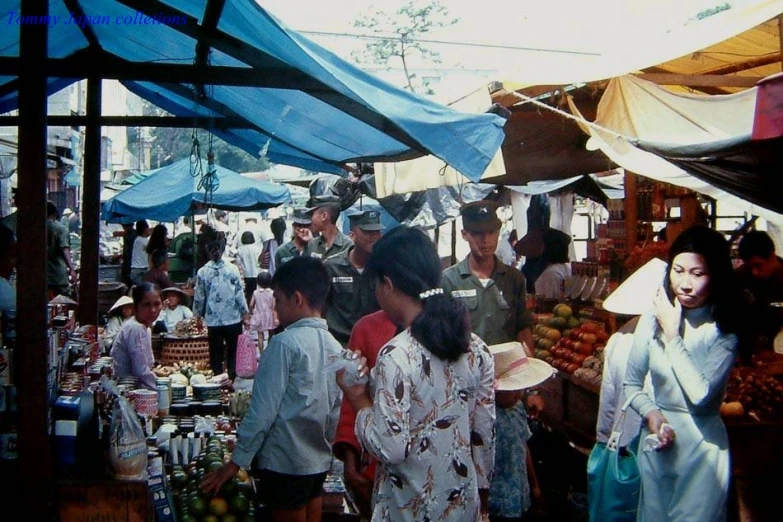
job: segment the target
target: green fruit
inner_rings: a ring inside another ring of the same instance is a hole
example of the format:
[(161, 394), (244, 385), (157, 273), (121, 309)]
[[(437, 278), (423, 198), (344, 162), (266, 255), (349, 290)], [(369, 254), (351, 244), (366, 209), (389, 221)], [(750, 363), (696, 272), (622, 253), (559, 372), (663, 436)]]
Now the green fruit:
[(180, 519), (179, 518), (180, 522), (198, 522), (196, 518), (190, 515), (186, 514), (187, 515), (183, 515)]
[(208, 507), (208, 502), (204, 499), (200, 497), (197, 497), (188, 503), (189, 511), (192, 514), (197, 517), (200, 517), (207, 513)]
[(187, 485), (188, 481), (188, 476), (182, 469), (173, 471), (170, 477), (170, 481), (172, 485), (176, 488), (183, 488)]
[(580, 326), (580, 320), (575, 317), (570, 317), (567, 321), (567, 327), (571, 329), (575, 328)]
[(207, 461), (206, 454), (201, 454), (197, 457), (196, 462), (196, 464), (198, 469), (203, 469), (207, 466), (208, 462)]
[(547, 326), (561, 330), (565, 329), (567, 325), (567, 320), (562, 317), (553, 317), (547, 321)]
[(571, 308), (567, 305), (562, 303), (555, 306), (553, 311), (556, 316), (567, 319), (571, 317), (573, 312)]
[(233, 479), (225, 482), (219, 491), (221, 495), (226, 498), (230, 498), (238, 494), (238, 487)]
[(220, 522), (239, 522), (237, 518), (234, 514), (230, 513), (229, 513), (225, 515), (220, 519)]
[(229, 502), (230, 507), (232, 513), (240, 515), (247, 513), (250, 507), (250, 502), (247, 498), (242, 495), (235, 495)]

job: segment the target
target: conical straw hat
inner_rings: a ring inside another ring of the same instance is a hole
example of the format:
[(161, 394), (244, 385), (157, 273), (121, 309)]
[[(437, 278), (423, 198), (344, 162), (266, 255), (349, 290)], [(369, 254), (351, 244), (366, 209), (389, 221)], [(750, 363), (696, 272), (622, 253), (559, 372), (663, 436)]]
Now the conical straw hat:
[(658, 258), (653, 258), (633, 273), (614, 290), (603, 302), (603, 309), (615, 313), (627, 315), (639, 315), (650, 310), (654, 299), (659, 289), (663, 284), (666, 271), (668, 267), (667, 263)]

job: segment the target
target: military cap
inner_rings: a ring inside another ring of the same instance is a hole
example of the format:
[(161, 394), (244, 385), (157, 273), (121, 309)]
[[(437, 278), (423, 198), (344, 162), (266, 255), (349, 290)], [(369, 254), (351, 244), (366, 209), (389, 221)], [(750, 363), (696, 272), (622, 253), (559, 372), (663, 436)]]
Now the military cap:
[(356, 213), (349, 216), (350, 224), (351, 227), (357, 226), (361, 229), (367, 231), (380, 231), (385, 229), (380, 220), (380, 213), (376, 211), (368, 210), (362, 212)]
[(296, 225), (302, 225), (309, 226), (312, 222), (312, 220), (306, 209), (295, 209), (293, 215), (293, 223)]
[(489, 232), (499, 230), (502, 224), (496, 213), (498, 205), (490, 201), (482, 200), (463, 205), (460, 210), (464, 229), (469, 232)]
[(305, 210), (308, 214), (320, 208), (326, 206), (334, 206), (340, 208), (341, 206), (341, 200), (338, 196), (325, 194), (311, 197), (308, 201), (307, 206)]

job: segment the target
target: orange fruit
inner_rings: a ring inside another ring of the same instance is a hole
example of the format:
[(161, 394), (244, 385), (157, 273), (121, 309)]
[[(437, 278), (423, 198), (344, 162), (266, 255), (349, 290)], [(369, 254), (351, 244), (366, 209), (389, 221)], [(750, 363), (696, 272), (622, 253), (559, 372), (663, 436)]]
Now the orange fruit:
[(213, 514), (217, 516), (223, 516), (228, 512), (229, 508), (227, 501), (221, 497), (215, 497), (210, 500), (209, 505), (209, 511)]

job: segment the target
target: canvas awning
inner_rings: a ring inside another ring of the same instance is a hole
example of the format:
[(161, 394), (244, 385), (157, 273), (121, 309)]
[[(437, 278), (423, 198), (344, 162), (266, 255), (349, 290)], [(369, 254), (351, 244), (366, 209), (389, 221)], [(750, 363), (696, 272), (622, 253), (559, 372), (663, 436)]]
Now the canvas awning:
[[(615, 163), (636, 174), (690, 189), (727, 203), (775, 223), (783, 223), (783, 206), (769, 192), (772, 176), (780, 172), (783, 157), (775, 147), (776, 142), (750, 144), (756, 112), (757, 88), (749, 89), (736, 94), (711, 96), (674, 93), (661, 87), (632, 76), (624, 76), (611, 80), (601, 100), (593, 126), (581, 124), (582, 129), (591, 136), (588, 146), (600, 150)], [(573, 114), (581, 116), (579, 109), (573, 101), (568, 101)]]
[[(395, 161), (431, 153), (471, 179), (478, 180), (502, 143), (504, 119), (494, 114), (463, 114), (426, 98), (395, 87), (363, 71), (287, 27), (252, 0), (52, 0), (49, 15), (58, 22), (49, 23), (49, 94), (88, 74), (121, 80), (129, 89), (177, 116), (214, 119), (211, 132), (254, 155), (264, 150), (270, 161), (323, 172), (341, 172), (345, 163), (376, 160)], [(18, 71), (27, 65), (19, 62), (19, 24), (5, 22), (0, 35), (0, 114), (18, 107)], [(211, 68), (205, 78), (214, 78), (214, 86), (183, 79), (184, 75), (198, 76), (192, 65)], [(20, 11), (20, 0), (9, 0), (2, 11), (5, 21)], [(92, 23), (83, 26), (65, 23), (73, 12), (90, 18)]]
[[(522, 51), (509, 52), (508, 64), (499, 77), (507, 88), (516, 90), (531, 86), (562, 86), (603, 80), (655, 67), (657, 71), (685, 74), (727, 74), (719, 70), (727, 65), (756, 61), (756, 67), (764, 65), (774, 68), (779, 62), (778, 39), (771, 38), (766, 28), (760, 29), (757, 35), (729, 42), (734, 37), (759, 26), (783, 13), (783, 0), (762, 0), (747, 2), (684, 2), (673, 0), (651, 0), (634, 2), (605, 0), (597, 3), (584, 4), (594, 18), (602, 18), (603, 24), (586, 26), (584, 21), (572, 33), (579, 32), (586, 36), (596, 32), (593, 38), (583, 38), (580, 47), (566, 33), (569, 29), (568, 24), (560, 24), (563, 36), (551, 31), (551, 42), (569, 41), (568, 52)], [(718, 44), (723, 45), (720, 53), (704, 52)], [(762, 77), (780, 70), (756, 73)], [(574, 17), (566, 17), (574, 23), (580, 24)], [(735, 70), (751, 69), (748, 65)]]
[[(154, 170), (142, 180), (105, 202), (102, 207), (102, 218), (110, 222), (124, 222), (141, 219), (150, 219), (162, 222), (171, 222), (197, 208), (209, 207), (233, 211), (271, 208), (290, 201), (290, 193), (288, 188), (280, 184), (249, 179), (233, 171), (217, 166), (217, 177), (220, 184), (209, 194), (199, 185), (202, 178), (193, 174), (193, 168), (190, 159), (184, 159), (162, 168)], [(202, 172), (207, 172), (208, 166), (206, 161), (202, 160), (201, 165)]]

